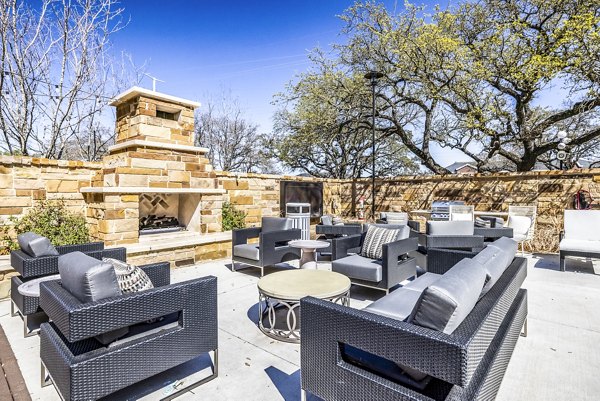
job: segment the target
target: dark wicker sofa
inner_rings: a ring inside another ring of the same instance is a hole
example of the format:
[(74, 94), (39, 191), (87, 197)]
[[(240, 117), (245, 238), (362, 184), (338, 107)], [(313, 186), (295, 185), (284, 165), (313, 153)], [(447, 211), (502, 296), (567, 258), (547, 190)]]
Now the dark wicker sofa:
[[(449, 334), (364, 310), (358, 310), (310, 297), (300, 300), (303, 325), (301, 349), (301, 386), (304, 398), (307, 391), (328, 401), (343, 400), (494, 400), (520, 333), (526, 322), (527, 312), (527, 293), (521, 286), (526, 276), (526, 259), (515, 257), (488, 292), (481, 298), (455, 331)], [(428, 375), (425, 386), (420, 387), (403, 377), (406, 368)], [(454, 260), (468, 256), (462, 251)]]
[[(20, 275), (11, 277), (11, 316), (19, 315), (23, 318), (24, 324), (24, 336), (26, 337), (37, 333), (37, 331), (31, 331), (28, 327), (28, 319), (33, 316), (37, 315), (43, 320), (43, 312), (39, 305), (39, 297), (34, 297), (24, 296), (19, 293), (18, 288), (21, 284), (30, 280), (54, 274), (58, 274), (58, 256), (52, 256), (32, 257), (20, 250), (11, 251), (11, 265)], [(125, 261), (126, 259), (126, 249), (121, 247), (104, 249), (104, 242), (92, 242), (82, 244), (58, 246), (56, 248), (59, 254), (62, 255), (73, 252), (79, 251), (95, 258), (100, 259), (107, 257)]]
[[(170, 398), (216, 377), (218, 373), (217, 278), (209, 276), (170, 285), (170, 271), (168, 262), (140, 266), (147, 274), (156, 288), (90, 302), (82, 303), (62, 286), (60, 280), (41, 283), (40, 304), (51, 319), (51, 323), (43, 323), (40, 332), (40, 354), (42, 366), (42, 383), (47, 385), (51, 381), (65, 400), (92, 400), (100, 398), (209, 352), (214, 352), (212, 375), (170, 394)], [(108, 345), (102, 345), (94, 337), (124, 327), (129, 327), (129, 335)], [(147, 321), (159, 317), (165, 318), (153, 323)]]

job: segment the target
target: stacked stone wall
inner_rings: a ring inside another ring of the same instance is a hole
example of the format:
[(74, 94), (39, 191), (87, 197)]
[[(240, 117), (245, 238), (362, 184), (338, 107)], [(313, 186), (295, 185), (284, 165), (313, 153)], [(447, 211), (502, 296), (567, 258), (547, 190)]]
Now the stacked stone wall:
[(10, 216), (22, 217), (37, 201), (48, 200), (62, 200), (71, 211), (78, 213), (85, 214), (86, 206), (84, 195), (80, 192), (80, 188), (90, 186), (92, 178), (101, 168), (101, 163), (76, 161), (52, 160), (41, 158), (14, 156), (0, 156), (0, 225), (3, 225)]

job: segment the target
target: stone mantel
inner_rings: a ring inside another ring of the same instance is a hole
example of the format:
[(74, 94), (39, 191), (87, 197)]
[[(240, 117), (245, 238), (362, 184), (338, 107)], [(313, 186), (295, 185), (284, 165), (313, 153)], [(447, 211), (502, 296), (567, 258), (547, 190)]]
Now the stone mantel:
[(79, 189), (81, 193), (115, 194), (131, 194), (154, 193), (185, 194), (192, 194), (213, 195), (224, 194), (227, 192), (223, 189), (213, 188), (172, 188), (150, 187), (84, 187)]
[(129, 148), (145, 148), (166, 149), (186, 152), (203, 154), (208, 153), (209, 149), (205, 147), (201, 147), (163, 142), (145, 140), (135, 139), (116, 144), (109, 147), (109, 152), (113, 153), (116, 151)]

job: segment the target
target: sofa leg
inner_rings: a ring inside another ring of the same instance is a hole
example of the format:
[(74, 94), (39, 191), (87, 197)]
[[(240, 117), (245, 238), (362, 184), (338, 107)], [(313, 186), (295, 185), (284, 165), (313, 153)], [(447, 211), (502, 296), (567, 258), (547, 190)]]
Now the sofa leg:
[(41, 381), (40, 383), (42, 388), (48, 386), (52, 384), (52, 380), (49, 375), (45, 366), (43, 362), (40, 362), (41, 368)]
[(235, 263), (233, 259), (231, 259), (231, 268), (232, 272), (233, 272), (237, 271), (235, 269)]
[(561, 252), (559, 252), (560, 266), (560, 271), (564, 272), (565, 270), (565, 255)]
[(527, 337), (528, 335), (528, 319), (526, 318), (522, 329), (521, 336), (523, 337)]
[(307, 395), (305, 390), (301, 388), (301, 401), (306, 401), (307, 399)]
[(11, 299), (11, 317), (13, 317), (18, 316), (16, 315), (19, 313), (15, 312), (15, 305), (13, 301)]
[(260, 277), (263, 277), (264, 275), (264, 268), (262, 265), (260, 268)]

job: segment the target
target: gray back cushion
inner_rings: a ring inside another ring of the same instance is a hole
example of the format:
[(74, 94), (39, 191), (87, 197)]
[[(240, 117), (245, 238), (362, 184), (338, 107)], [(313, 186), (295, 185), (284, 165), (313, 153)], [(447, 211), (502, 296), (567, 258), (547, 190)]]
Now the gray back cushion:
[[(85, 303), (122, 295), (116, 274), (112, 264), (103, 262), (80, 252), (72, 252), (59, 257), (58, 263), (62, 286), (80, 301)], [(127, 334), (129, 330), (128, 326), (114, 330), (94, 337), (101, 343), (106, 345)]]
[(260, 230), (263, 232), (268, 232), (285, 230), (293, 228), (292, 219), (288, 218), (270, 217), (263, 217), (261, 225), (262, 229)]
[(116, 274), (113, 267), (110, 263), (106, 263), (80, 252), (73, 252), (59, 257), (58, 264), (62, 285), (65, 289), (82, 302), (86, 303), (100, 300), (105, 298), (122, 295)]
[(427, 222), (426, 229), (426, 234), (433, 235), (474, 235), (474, 221), (431, 221)]
[(22, 251), (28, 255), (33, 257), (48, 256), (58, 256), (59, 254), (48, 238), (42, 236), (32, 232), (27, 232), (22, 234), (18, 235), (17, 239), (20, 247)]
[(506, 239), (515, 244), (514, 250), (507, 241), (502, 241), (499, 245), (503, 246), (500, 248), (493, 244), (489, 245), (476, 255), (472, 259), (482, 265), (487, 275), (487, 281), (481, 292), (481, 298), (489, 291), (512, 262), (515, 256), (517, 243), (511, 239), (507, 238)]
[(330, 226), (333, 225), (333, 221), (332, 216), (328, 215), (324, 215), (322, 216), (321, 217), (321, 223), (324, 225)]
[(408, 224), (408, 214), (404, 212), (387, 212), (386, 219), (388, 224), (395, 224), (404, 225)]
[(424, 290), (408, 321), (413, 324), (450, 334), (457, 328), (473, 309), (478, 300), (486, 279), (486, 272), (479, 263), (468, 258), (462, 260), (432, 284)]
[(399, 230), (397, 235), (395, 241), (403, 239), (409, 238), (411, 232), (410, 227), (406, 225), (394, 224), (363, 224), (363, 232), (367, 232), (370, 227), (375, 227), (387, 229), (392, 230)]
[(507, 253), (511, 258), (511, 262), (517, 252), (518, 244), (515, 240), (508, 237), (501, 237), (495, 241), (490, 245), (492, 245)]

